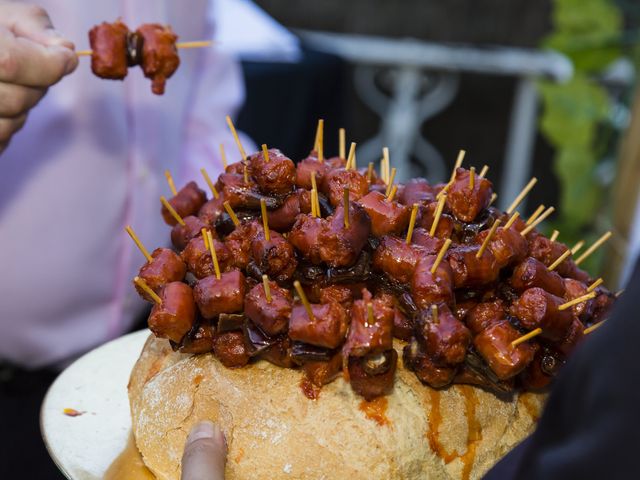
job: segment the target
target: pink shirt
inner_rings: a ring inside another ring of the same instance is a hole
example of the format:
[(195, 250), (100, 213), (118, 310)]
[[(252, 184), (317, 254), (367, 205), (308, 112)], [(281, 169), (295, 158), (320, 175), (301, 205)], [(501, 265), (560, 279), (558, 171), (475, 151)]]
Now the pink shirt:
[[(225, 114), (234, 114), (244, 96), (240, 69), (219, 47), (180, 51), (181, 66), (168, 82), (165, 96), (155, 96), (139, 68), (133, 68), (123, 82), (103, 80), (92, 75), (89, 58), (81, 58), (78, 70), (53, 87), (37, 107), (33, 109), (26, 124), (0, 158), (0, 308), (0, 357), (32, 368), (62, 361), (126, 332), (143, 305), (130, 284), (144, 258), (122, 229), (130, 223), (150, 251), (169, 242), (170, 229), (161, 220), (159, 195), (171, 195), (162, 172), (170, 168), (179, 187), (189, 178), (201, 182), (199, 170), (204, 165), (213, 177), (222, 169), (217, 144), (224, 142), (231, 162), (239, 156), (225, 124)], [(147, 21), (170, 24), (182, 41), (212, 38), (208, 0), (127, 0), (88, 2), (81, 0), (39, 0), (48, 11), (57, 29), (76, 43), (76, 49), (88, 48), (87, 32), (93, 25), (121, 17), (132, 29)]]

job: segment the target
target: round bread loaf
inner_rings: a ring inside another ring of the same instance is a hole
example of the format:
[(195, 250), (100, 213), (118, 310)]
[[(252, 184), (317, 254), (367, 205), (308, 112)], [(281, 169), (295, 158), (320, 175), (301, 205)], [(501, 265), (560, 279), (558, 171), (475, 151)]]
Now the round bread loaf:
[(439, 391), (422, 385), (412, 372), (398, 367), (393, 393), (368, 403), (354, 393), (348, 383), (340, 378), (323, 388), (317, 401), (306, 398), (300, 387), (302, 372), (280, 368), (263, 361), (240, 369), (227, 369), (211, 355), (186, 355), (173, 352), (167, 341), (152, 337), (147, 342), (132, 372), (129, 388), (134, 437), (147, 466), (160, 480), (180, 478), (181, 458), (186, 437), (191, 427), (199, 420), (210, 419), (219, 423), (226, 436), (229, 450), (226, 472), (227, 480), (272, 479), (477, 479), (532, 430), (544, 400), (544, 395), (527, 393), (513, 396), (510, 401), (502, 401), (492, 394), (471, 386), (458, 385)]

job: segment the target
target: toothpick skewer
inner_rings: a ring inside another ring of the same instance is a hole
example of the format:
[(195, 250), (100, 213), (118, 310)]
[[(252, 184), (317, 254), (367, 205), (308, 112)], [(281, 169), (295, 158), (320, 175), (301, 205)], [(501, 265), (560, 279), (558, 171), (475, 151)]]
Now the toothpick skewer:
[(532, 223), (542, 214), (545, 209), (545, 205), (541, 204), (534, 212), (525, 222), (526, 226), (528, 226)]
[(549, 239), (553, 242), (557, 239), (559, 235), (559, 231), (557, 230), (553, 230), (553, 232)]
[(469, 190), (473, 190), (475, 186), (475, 167), (472, 166), (470, 169), (469, 180)]
[(346, 132), (344, 128), (340, 128), (339, 131), (339, 158), (344, 159), (346, 159)]
[[(179, 42), (175, 44), (176, 48), (181, 49), (187, 49), (208, 47), (213, 45), (216, 43), (212, 41), (192, 41), (188, 42)], [(80, 57), (85, 56), (91, 56), (94, 52), (91, 50), (80, 50), (76, 52), (76, 55)]]
[(514, 212), (511, 216), (506, 224), (505, 223), (504, 229), (509, 229), (513, 224), (519, 216), (519, 212)]
[(436, 230), (442, 213), (447, 196), (443, 194), (438, 201), (434, 218), (431, 228), (429, 233), (431, 237), (435, 236)]
[(509, 207), (506, 211), (507, 214), (511, 214), (517, 207), (521, 203), (524, 198), (530, 191), (537, 182), (537, 178), (533, 177), (523, 189), (517, 196)]
[(535, 328), (537, 329), (531, 331), (524, 335), (518, 338), (511, 342), (511, 347), (515, 347), (524, 342), (541, 334), (543, 329), (539, 328)]
[(490, 198), (489, 206), (493, 204), (498, 197), (498, 195), (494, 192), (493, 192)]
[(266, 144), (262, 144), (261, 149), (262, 147), (263, 157), (265, 162), (268, 163), (270, 160), (268, 151), (267, 146)]
[(554, 261), (548, 268), (549, 271), (553, 271), (556, 268), (567, 258), (571, 255), (571, 250), (566, 250), (563, 254)]
[(272, 301), (268, 276), (264, 273), (262, 276), (263, 285), (267, 302), (267, 303), (271, 303)]
[(215, 273), (217, 279), (220, 280), (221, 274), (219, 265), (212, 236), (211, 231), (207, 229), (206, 233), (207, 241), (209, 250), (211, 255)]
[(150, 287), (144, 280), (137, 276), (134, 279), (134, 283), (147, 293), (153, 300), (157, 305), (162, 305), (162, 300)]
[(226, 116), (226, 121), (229, 128), (230, 129), (239, 151), (241, 156), (241, 160), (245, 163), (247, 157), (244, 149), (239, 138), (238, 134), (232, 121), (229, 115)]
[(311, 197), (310, 201), (311, 205), (311, 213), (312, 217), (316, 218), (319, 217), (319, 213), (316, 206), (317, 200), (317, 191), (314, 187), (311, 191)]
[(226, 171), (228, 164), (227, 158), (224, 146), (223, 142), (222, 144), (221, 142), (219, 147), (224, 170)]
[(386, 198), (386, 200), (390, 202), (393, 201), (394, 198), (396, 193), (397, 193), (398, 187), (397, 185), (393, 185), (391, 189), (391, 190)]
[(323, 150), (324, 144), (324, 139), (323, 141), (324, 135), (324, 120), (320, 118), (318, 127), (319, 129), (318, 142), (317, 151), (318, 161), (321, 163), (325, 162), (324, 161), (324, 148)]
[(167, 180), (170, 189), (174, 197), (177, 195), (177, 192), (173, 178), (170, 173), (169, 170), (165, 170), (164, 174)]
[(250, 184), (249, 183), (248, 169), (246, 164), (247, 163), (243, 164), (243, 172), (245, 186), (246, 185)]
[(467, 151), (460, 150), (453, 169), (449, 182), (443, 187), (436, 197), (437, 200), (442, 196), (446, 194), (448, 190), (454, 182), (457, 174), (457, 169), (461, 167), (465, 156)]
[(223, 204), (223, 205), (227, 213), (236, 227), (241, 224), (237, 217), (235, 213), (227, 200)]
[(606, 321), (607, 320), (603, 320), (587, 328), (583, 331), (583, 335), (586, 335), (591, 333), (598, 328), (603, 325)]
[(297, 279), (294, 283), (294, 286), (303, 305), (311, 321), (315, 321), (315, 320), (311, 306), (301, 286), (300, 282)]
[(395, 179), (396, 173), (396, 169), (395, 167), (391, 169), (389, 180), (386, 191), (386, 196), (389, 196), (393, 183)]
[(345, 164), (345, 169), (347, 170), (356, 168), (356, 142), (351, 142), (349, 152), (346, 165)]
[(265, 239), (270, 242), (270, 232), (268, 223), (268, 219), (265, 199), (261, 197), (260, 201), (262, 218), (264, 231), (265, 235)]
[(318, 191), (316, 179), (316, 172), (312, 170), (311, 174), (312, 190), (312, 196), (311, 200), (312, 204), (312, 209), (315, 210), (315, 217), (320, 217), (321, 213), (319, 201)]
[(432, 322), (437, 325), (439, 324), (438, 306), (434, 304), (434, 305), (431, 306)]
[(578, 304), (589, 300), (594, 298), (596, 296), (596, 292), (591, 291), (593, 292), (588, 293), (565, 303), (561, 304), (558, 308), (559, 311), (565, 310), (573, 306)]
[(219, 199), (219, 194), (215, 186), (210, 177), (204, 168), (201, 168), (200, 171), (202, 175), (210, 189), (215, 199)]
[(574, 255), (583, 247), (585, 242), (583, 240), (579, 240), (571, 249), (573, 255)]
[(591, 292), (593, 291), (604, 282), (602, 278), (599, 278), (593, 282), (587, 289), (587, 292)]
[(161, 202), (166, 209), (168, 210), (171, 215), (181, 226), (185, 226), (185, 222), (182, 218), (171, 205), (164, 196), (160, 197)]
[(344, 187), (343, 195), (344, 213), (343, 218), (344, 216), (344, 227), (347, 228), (349, 227), (349, 189), (348, 187)]
[(492, 237), (495, 233), (502, 220), (498, 219), (494, 221), (492, 226), (484, 240), (480, 248), (476, 254), (476, 258), (479, 259), (481, 258), (484, 252), (490, 243)]
[(201, 235), (203, 239), (205, 249), (208, 250), (209, 250), (209, 245), (208, 240), (207, 229), (203, 227), (202, 229), (201, 227)]
[(597, 249), (603, 244), (611, 237), (612, 233), (613, 232), (609, 231), (604, 234), (577, 259), (574, 264), (579, 265), (589, 256)]
[(445, 255), (448, 249), (451, 244), (451, 239), (447, 239), (441, 248), (430, 270), (431, 274), (435, 274), (437, 268), (441, 262)]
[(389, 148), (384, 146), (383, 151), (383, 158), (381, 164), (381, 177), (385, 184), (389, 184), (390, 164)]
[(535, 228), (543, 221), (555, 211), (555, 207), (550, 207), (542, 214), (530, 225), (521, 232), (521, 236), (525, 236), (531, 231)]
[(374, 166), (373, 162), (369, 162), (368, 166), (367, 177), (367, 181), (370, 185), (373, 179), (373, 170)]
[(129, 235), (132, 239), (141, 252), (145, 257), (150, 264), (153, 260), (153, 258), (133, 230), (131, 226), (126, 226), (125, 230)]
[(408, 229), (406, 239), (406, 243), (407, 245), (411, 244), (412, 236), (415, 225), (418, 209), (419, 206), (418, 203), (414, 203), (412, 207), (411, 215)]
[(480, 172), (478, 176), (481, 178), (484, 178), (489, 169), (489, 167), (488, 165), (484, 165)]
[(375, 321), (373, 309), (373, 306), (371, 302), (367, 302), (367, 324), (370, 326), (374, 325)]

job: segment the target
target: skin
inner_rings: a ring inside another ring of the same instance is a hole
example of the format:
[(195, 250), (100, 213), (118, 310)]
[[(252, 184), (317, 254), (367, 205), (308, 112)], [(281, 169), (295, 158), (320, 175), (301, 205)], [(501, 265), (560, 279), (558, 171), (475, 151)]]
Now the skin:
[(46, 94), (47, 89), (75, 70), (78, 62), (73, 43), (63, 38), (54, 28), (46, 11), (40, 7), (0, 0), (0, 154), (5, 150), (14, 134), (21, 129), (27, 118), (28, 113), (41, 99)]
[(224, 480), (224, 474), (227, 451), (226, 441), (224, 435), (218, 426), (212, 422), (208, 421), (203, 421), (195, 424), (186, 440), (182, 461), (182, 471), (181, 480)]

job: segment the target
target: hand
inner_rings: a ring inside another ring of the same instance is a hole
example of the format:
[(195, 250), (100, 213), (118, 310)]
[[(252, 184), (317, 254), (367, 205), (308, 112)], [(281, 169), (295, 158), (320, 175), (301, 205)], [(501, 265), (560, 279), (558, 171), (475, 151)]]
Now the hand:
[(224, 474), (227, 451), (226, 441), (224, 435), (216, 424), (209, 421), (202, 421), (193, 427), (186, 441), (182, 461), (182, 473), (181, 480), (224, 480)]
[(4, 1), (0, 1), (0, 153), (5, 149), (11, 138), (23, 125), (30, 109), (34, 107), (45, 94), (48, 87), (56, 83), (64, 76), (75, 70), (78, 60), (71, 42), (61, 37), (54, 29), (47, 13), (40, 7)]

